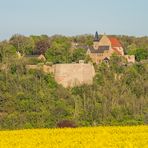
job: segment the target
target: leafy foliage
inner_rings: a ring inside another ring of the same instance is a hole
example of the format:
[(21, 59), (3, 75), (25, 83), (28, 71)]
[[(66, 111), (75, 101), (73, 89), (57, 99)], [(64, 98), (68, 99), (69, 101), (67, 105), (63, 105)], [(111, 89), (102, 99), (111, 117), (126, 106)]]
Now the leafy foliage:
[(70, 52), (69, 53), (70, 44), (69, 40), (65, 37), (60, 36), (56, 36), (52, 39), (52, 43), (51, 46), (47, 51), (45, 54), (46, 57), (48, 61), (55, 63), (66, 63), (70, 62), (67, 60), (69, 60)]
[(10, 45), (11, 44), (15, 47), (17, 51), (21, 52), (23, 54), (27, 54), (32, 53), (32, 51), (34, 47), (34, 42), (31, 38), (23, 36), (24, 35), (20, 35), (16, 34), (17, 35), (14, 35), (11, 37), (9, 43), (10, 41)]
[[(19, 51), (24, 54), (34, 53), (36, 47), (39, 51), (43, 51), (48, 61), (54, 63), (60, 63), (77, 62), (80, 60), (85, 60), (88, 58), (85, 53), (84, 49), (79, 47), (71, 48), (71, 41), (75, 40), (83, 45), (90, 45), (91, 36), (71, 37), (71, 38), (60, 36), (54, 36), (50, 38), (46, 36), (36, 36), (26, 37), (18, 35), (14, 35), (9, 41), (0, 42), (0, 118), (0, 129), (10, 129), (33, 128), (56, 127), (57, 123), (61, 123), (63, 121), (74, 121), (79, 126), (114, 125), (128, 125), (147, 124), (148, 110), (148, 62), (138, 62), (136, 64), (130, 65), (126, 64), (123, 59), (115, 55), (112, 56), (109, 63), (102, 63), (98, 65), (95, 65), (96, 73), (93, 84), (89, 86), (85, 85), (70, 89), (66, 89), (56, 83), (52, 75), (48, 75), (39, 70), (27, 70), (25, 66), (28, 64), (26, 60), (16, 58), (16, 51)], [(142, 44), (136, 41), (139, 40), (134, 38), (136, 40), (132, 49), (127, 49), (128, 52), (134, 53), (136, 55), (137, 61), (147, 59), (147, 50), (144, 37)], [(118, 37), (123, 40), (124, 45), (128, 48), (133, 40), (133, 38), (127, 37)], [(46, 43), (51, 43), (49, 47)]]
[(148, 50), (144, 49), (134, 49), (136, 50), (131, 50), (130, 49), (129, 54), (134, 55), (135, 55), (136, 60), (139, 61), (143, 60), (148, 59)]
[(86, 50), (82, 48), (76, 48), (73, 52), (71, 56), (72, 63), (73, 62), (79, 62), (79, 60), (85, 60), (86, 58)]

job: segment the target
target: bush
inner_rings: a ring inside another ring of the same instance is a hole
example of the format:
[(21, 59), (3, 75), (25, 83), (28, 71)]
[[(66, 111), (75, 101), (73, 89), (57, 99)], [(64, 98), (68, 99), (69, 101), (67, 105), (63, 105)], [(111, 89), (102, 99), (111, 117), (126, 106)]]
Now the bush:
[(62, 128), (68, 127), (72, 128), (76, 128), (77, 127), (74, 121), (66, 120), (62, 120), (64, 121), (61, 121), (57, 123), (57, 127)]

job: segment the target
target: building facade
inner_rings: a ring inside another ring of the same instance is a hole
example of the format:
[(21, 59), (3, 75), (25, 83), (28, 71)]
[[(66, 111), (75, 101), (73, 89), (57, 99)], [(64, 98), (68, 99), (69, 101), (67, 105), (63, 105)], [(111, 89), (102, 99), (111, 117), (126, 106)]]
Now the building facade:
[(121, 44), (117, 39), (118, 38), (112, 37), (108, 37), (107, 35), (103, 35), (100, 39), (98, 33), (96, 32), (93, 44), (93, 47), (87, 49), (87, 53), (91, 58), (93, 62), (98, 64), (99, 63), (103, 61), (104, 60), (109, 60), (112, 54), (115, 53), (120, 56), (126, 57), (124, 58), (128, 61), (126, 62), (130, 62), (134, 63), (135, 62), (135, 58), (132, 54), (132, 56), (128, 55), (129, 56), (125, 55), (127, 56), (124, 55), (124, 50)]

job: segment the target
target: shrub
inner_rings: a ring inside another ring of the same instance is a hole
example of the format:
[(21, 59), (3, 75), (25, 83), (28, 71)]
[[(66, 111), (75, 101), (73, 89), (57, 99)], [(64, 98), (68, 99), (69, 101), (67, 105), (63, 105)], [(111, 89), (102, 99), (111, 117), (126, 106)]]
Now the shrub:
[(74, 121), (66, 120), (62, 120), (64, 121), (61, 121), (57, 123), (57, 127), (62, 128), (68, 127), (72, 128), (76, 128), (77, 127)]

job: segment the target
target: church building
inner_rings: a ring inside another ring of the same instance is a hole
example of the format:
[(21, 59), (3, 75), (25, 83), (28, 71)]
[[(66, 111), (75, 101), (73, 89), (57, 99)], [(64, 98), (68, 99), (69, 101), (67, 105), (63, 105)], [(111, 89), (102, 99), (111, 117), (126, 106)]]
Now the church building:
[(124, 50), (121, 44), (118, 40), (117, 38), (108, 36), (104, 34), (100, 39), (98, 33), (99, 32), (96, 32), (93, 44), (93, 47), (87, 49), (87, 53), (91, 58), (93, 62), (98, 64), (99, 63), (104, 60), (109, 60), (112, 54), (115, 53), (120, 56), (124, 56), (127, 60), (129, 62), (135, 63), (133, 62), (135, 62), (135, 58), (134, 56), (124, 55)]

